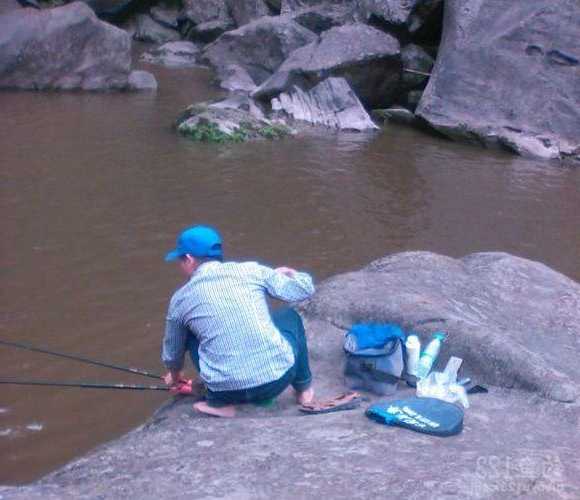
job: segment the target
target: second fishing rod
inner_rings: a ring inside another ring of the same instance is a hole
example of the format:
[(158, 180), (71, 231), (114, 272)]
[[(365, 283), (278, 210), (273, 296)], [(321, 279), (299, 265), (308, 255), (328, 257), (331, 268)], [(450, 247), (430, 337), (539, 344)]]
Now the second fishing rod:
[(14, 342), (12, 341), (0, 340), (0, 345), (2, 345), (24, 350), (46, 354), (53, 356), (72, 360), (86, 364), (108, 368), (120, 371), (139, 375), (158, 380), (163, 379), (162, 375), (145, 370), (104, 362), (80, 356), (59, 352), (22, 343)]

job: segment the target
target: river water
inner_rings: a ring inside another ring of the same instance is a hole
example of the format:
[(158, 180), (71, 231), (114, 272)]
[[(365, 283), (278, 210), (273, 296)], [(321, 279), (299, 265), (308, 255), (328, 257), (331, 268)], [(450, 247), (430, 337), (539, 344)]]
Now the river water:
[[(422, 249), (458, 256), (478, 251), (501, 250), (538, 260), (580, 280), (580, 170), (456, 144), (407, 128), (390, 126), (378, 134), (308, 133), (282, 141), (218, 146), (193, 144), (169, 128), (183, 106), (218, 95), (206, 70), (147, 68), (155, 72), (161, 85), (158, 94), (116, 94), (0, 92), (0, 158), (2, 165), (2, 309), (0, 337), (161, 372), (159, 349), (167, 300), (181, 280), (175, 268), (162, 260), (181, 227), (200, 222), (210, 223), (222, 229), (229, 259), (252, 259), (309, 270), (318, 280), (365, 264), (388, 253)], [(141, 423), (166, 399), (165, 393), (34, 388), (2, 385), (0, 391), (0, 484), (29, 481)], [(147, 379), (0, 346), (0, 378), (147, 383)]]

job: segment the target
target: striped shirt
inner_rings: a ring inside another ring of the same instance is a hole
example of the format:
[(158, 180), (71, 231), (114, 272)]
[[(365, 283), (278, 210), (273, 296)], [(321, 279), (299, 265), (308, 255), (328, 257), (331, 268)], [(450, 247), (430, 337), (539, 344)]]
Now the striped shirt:
[(187, 337), (190, 332), (196, 336), (199, 342), (200, 376), (210, 390), (214, 392), (247, 389), (268, 383), (281, 378), (294, 363), (294, 356), (291, 346), (273, 324), (266, 299), (267, 295), (288, 302), (300, 301), (310, 297), (314, 292), (312, 278), (306, 273), (296, 273), (292, 278), (255, 262), (242, 263), (209, 261), (203, 264), (195, 271), (187, 283), (173, 294), (169, 305), (161, 359), (169, 370), (180, 370), (183, 366)]

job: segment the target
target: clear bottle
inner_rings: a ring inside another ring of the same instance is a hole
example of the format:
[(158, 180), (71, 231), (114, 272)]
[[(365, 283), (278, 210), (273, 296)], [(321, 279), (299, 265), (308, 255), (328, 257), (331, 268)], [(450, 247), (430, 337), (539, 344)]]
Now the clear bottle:
[(438, 332), (433, 335), (433, 337), (421, 355), (417, 372), (417, 377), (421, 379), (425, 378), (429, 373), (440, 352), (441, 346), (447, 336), (443, 332)]
[(416, 376), (419, 363), (421, 346), (419, 338), (415, 335), (409, 335), (405, 343), (407, 360), (407, 373), (410, 375)]

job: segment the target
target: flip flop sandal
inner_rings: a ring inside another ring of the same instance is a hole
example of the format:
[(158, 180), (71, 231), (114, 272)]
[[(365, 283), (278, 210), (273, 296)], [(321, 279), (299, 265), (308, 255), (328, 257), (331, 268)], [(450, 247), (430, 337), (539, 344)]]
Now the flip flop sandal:
[(363, 399), (358, 392), (349, 392), (327, 400), (319, 401), (316, 400), (302, 405), (298, 408), (301, 412), (309, 414), (321, 414), (354, 409), (358, 408)]

